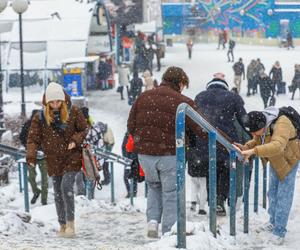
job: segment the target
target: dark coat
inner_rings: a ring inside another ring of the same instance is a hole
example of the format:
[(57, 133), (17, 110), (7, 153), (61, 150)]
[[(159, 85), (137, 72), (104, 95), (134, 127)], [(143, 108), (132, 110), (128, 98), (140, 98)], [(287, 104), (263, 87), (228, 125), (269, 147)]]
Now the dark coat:
[(269, 74), (269, 77), (273, 80), (271, 81), (277, 82), (281, 82), (282, 80), (282, 71), (281, 67), (278, 68), (273, 66)]
[[(87, 135), (89, 128), (85, 118), (81, 110), (75, 106), (71, 106), (69, 110), (69, 119), (65, 129), (55, 129), (52, 125), (48, 126), (43, 117), (41, 117), (40, 112), (33, 117), (27, 142), (27, 154), (26, 156), (27, 162), (36, 164), (36, 157), (37, 149), (41, 146), (42, 150), (45, 154), (45, 158), (48, 168), (47, 168), (49, 176), (62, 176), (65, 172), (76, 171), (80, 171), (82, 164), (82, 155), (81, 157), (82, 150), (81, 145)], [(69, 150), (67, 148), (69, 143), (75, 142), (76, 148)]]
[(99, 62), (98, 71), (98, 76), (100, 80), (107, 80), (112, 74), (112, 68), (110, 64), (102, 61)]
[(135, 96), (135, 97), (140, 95), (142, 91), (143, 83), (142, 79), (139, 77), (134, 77), (130, 82), (130, 94), (134, 96)]
[(300, 88), (300, 71), (296, 70), (295, 73), (295, 74), (292, 81), (292, 85), (294, 89), (299, 88)]
[(240, 75), (238, 76), (242, 75), (245, 76), (245, 72), (244, 65), (242, 62), (236, 62), (233, 67), (233, 68), (235, 75)]
[[(195, 101), (197, 106), (209, 122), (215, 127), (220, 130), (232, 141), (238, 142), (239, 140), (234, 124), (237, 119), (241, 125), (243, 124), (242, 120), (246, 113), (243, 100), (239, 95), (232, 92), (219, 85), (211, 85), (207, 90), (203, 91), (196, 96)], [(198, 165), (202, 169), (199, 176), (203, 176), (203, 173), (207, 172), (209, 159), (208, 156), (208, 142), (201, 139), (195, 135), (195, 141), (191, 148), (189, 148), (187, 156), (189, 165)], [(225, 148), (220, 145), (217, 148), (217, 161), (227, 161), (229, 158), (229, 154)]]
[(262, 97), (271, 97), (275, 92), (275, 86), (274, 84), (271, 80), (266, 74), (264, 77), (259, 77), (260, 93)]
[[(179, 91), (172, 88), (171, 84), (163, 82), (159, 87), (145, 92), (141, 94), (134, 104), (130, 112), (127, 125), (129, 133), (133, 135), (134, 139), (135, 149), (138, 154), (155, 155), (176, 155), (175, 132), (175, 120), (177, 107), (182, 103), (188, 103), (192, 108), (197, 109), (195, 103), (189, 98), (179, 93)], [(202, 138), (207, 138), (207, 136), (199, 126), (198, 126), (188, 118), (186, 121), (187, 128), (192, 130)]]

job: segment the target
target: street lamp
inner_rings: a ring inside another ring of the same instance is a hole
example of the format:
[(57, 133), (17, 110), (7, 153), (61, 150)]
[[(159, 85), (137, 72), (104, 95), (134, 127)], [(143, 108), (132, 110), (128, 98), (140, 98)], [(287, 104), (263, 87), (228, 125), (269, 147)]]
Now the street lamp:
[(22, 13), (23, 13), (27, 10), (28, 6), (28, 1), (26, 0), (14, 0), (12, 4), (12, 7), (14, 10), (19, 16), (19, 34), (20, 54), (20, 73), (21, 93), (21, 98), (22, 96), (21, 105), (21, 116), (24, 117), (26, 116), (25, 102), (24, 87), (24, 82), (23, 63), (23, 47), (22, 28)]
[[(3, 101), (3, 87), (2, 89), (3, 83), (2, 65), (2, 59), (1, 54), (2, 50), (1, 43), (1, 39), (0, 42), (0, 137), (1, 139), (3, 132), (4, 134), (5, 129), (4, 120)], [(8, 0), (0, 0), (0, 13), (6, 8)]]

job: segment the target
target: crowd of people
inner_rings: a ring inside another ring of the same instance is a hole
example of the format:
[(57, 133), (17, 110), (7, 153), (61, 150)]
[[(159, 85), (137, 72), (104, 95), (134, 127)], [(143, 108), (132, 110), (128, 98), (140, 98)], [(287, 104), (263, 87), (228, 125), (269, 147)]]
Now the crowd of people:
[[(255, 155), (262, 158), (264, 167), (270, 161), (269, 194), (269, 221), (260, 227), (258, 231), (270, 231), (272, 242), (279, 245), (283, 243), (287, 230), (287, 223), (293, 199), (296, 174), (299, 163), (300, 155), (296, 129), (292, 121), (285, 115), (281, 115), (278, 108), (273, 107), (271, 100), (276, 95), (285, 93), (280, 63), (276, 60), (268, 75), (261, 59), (252, 60), (246, 69), (242, 57), (233, 65), (235, 89), (230, 90), (224, 74), (219, 72), (214, 74), (211, 81), (206, 84), (206, 89), (198, 93), (194, 100), (183, 95), (182, 91), (189, 86), (189, 78), (182, 68), (172, 66), (166, 70), (159, 85), (152, 75), (152, 67), (149, 61), (141, 63), (143, 53), (138, 55), (136, 64), (133, 68), (133, 78), (127, 64), (123, 63), (118, 67), (119, 81), (118, 93), (124, 101), (124, 87), (128, 94), (128, 103), (132, 105), (127, 122), (127, 130), (122, 142), (122, 155), (132, 160), (132, 166), (124, 166), (124, 183), (127, 191), (126, 198), (137, 195), (139, 178), (135, 172), (143, 173), (148, 188), (147, 209), (148, 237), (157, 238), (159, 234), (159, 224), (161, 224), (162, 234), (168, 233), (176, 222), (177, 205), (176, 190), (176, 154), (175, 123), (177, 107), (182, 103), (187, 103), (227, 138), (247, 160), (252, 160)], [(31, 117), (24, 125), (19, 138), (27, 150), (27, 161), (29, 168), (29, 179), (33, 193), (31, 204), (35, 203), (40, 195), (42, 206), (47, 204), (48, 175), (52, 177), (56, 210), (60, 228), (57, 233), (60, 237), (75, 237), (75, 220), (74, 186), (77, 186), (77, 194), (85, 196), (86, 184), (85, 177), (81, 169), (82, 162), (81, 155), (82, 144), (88, 143), (92, 146), (112, 151), (115, 141), (112, 131), (105, 123), (92, 121), (88, 108), (79, 108), (73, 105), (70, 98), (59, 84), (51, 82), (47, 87), (43, 96), (43, 110), (34, 110)], [(186, 119), (187, 141), (187, 159), (188, 173), (191, 178), (191, 211), (204, 216), (207, 212), (207, 199), (209, 192), (209, 179), (208, 136), (199, 126), (190, 119)], [(229, 197), (230, 165), (228, 151), (222, 146), (217, 144), (217, 216), (227, 216), (226, 206)], [(242, 80), (248, 80), (247, 96), (256, 95), (258, 86), (265, 107), (264, 111), (254, 111), (247, 113), (240, 93)], [(238, 182), (237, 202), (242, 200), (242, 162), (237, 162)], [(292, 82), (293, 100), (296, 89), (300, 88), (300, 66), (295, 64), (295, 75)], [(101, 163), (104, 177), (102, 185), (108, 185), (110, 181), (108, 162), (98, 158)], [(35, 166), (40, 168), (42, 179), (42, 188), (37, 188)], [(191, 60), (193, 43), (191, 39), (186, 43)], [(234, 61), (233, 52), (234, 44), (229, 42), (229, 54), (233, 57), (228, 61)], [(46, 157), (42, 160), (37, 160), (37, 153), (41, 149)], [(224, 34), (219, 44), (225, 47)], [(133, 188), (132, 195), (129, 180), (132, 180)], [(107, 86), (107, 82), (103, 80), (103, 87)], [(142, 43), (140, 49), (146, 48)], [(141, 43), (145, 40), (139, 37)]]

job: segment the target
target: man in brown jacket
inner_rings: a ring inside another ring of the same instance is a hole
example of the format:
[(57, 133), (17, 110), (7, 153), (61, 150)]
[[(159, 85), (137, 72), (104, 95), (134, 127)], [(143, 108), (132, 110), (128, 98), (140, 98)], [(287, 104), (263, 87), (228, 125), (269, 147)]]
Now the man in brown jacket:
[(246, 159), (253, 155), (261, 157), (265, 166), (267, 161), (270, 161), (269, 178), (269, 189), (268, 193), (269, 203), (269, 207), (268, 212), (270, 217), (269, 221), (257, 231), (268, 231), (272, 232), (271, 242), (279, 245), (283, 244), (284, 238), (287, 231), (286, 228), (291, 207), (293, 201), (295, 181), (300, 157), (299, 140), (295, 138), (297, 131), (288, 117), (283, 115), (279, 116), (279, 109), (274, 107), (269, 107), (262, 112), (256, 111), (248, 112), (248, 118), (245, 122), (245, 128), (253, 135), (253, 140), (249, 141), (244, 145), (237, 144)]
[[(181, 94), (184, 88), (188, 86), (189, 80), (186, 74), (181, 68), (175, 67), (169, 67), (163, 75), (162, 82), (158, 88), (147, 91), (141, 94), (134, 104), (130, 112), (128, 120), (128, 132), (133, 135), (135, 146), (135, 152), (138, 153), (138, 157), (145, 173), (145, 179), (148, 185), (149, 191), (147, 201), (147, 211), (148, 233), (148, 237), (158, 237), (158, 223), (162, 222), (162, 234), (168, 232), (176, 221), (176, 213), (177, 209), (176, 202), (176, 156), (175, 133), (175, 120), (177, 107), (182, 103), (187, 103), (196, 110), (197, 108), (193, 100)], [(187, 121), (187, 129), (191, 129), (201, 137), (207, 137), (199, 126), (194, 123), (188, 118)]]
[(27, 142), (27, 154), (26, 159), (29, 167), (34, 167), (36, 163), (36, 154), (38, 149), (41, 148), (45, 155), (47, 166), (48, 175), (52, 176), (54, 191), (54, 196), (58, 220), (60, 227), (59, 236), (72, 237), (75, 235), (74, 220), (74, 196), (73, 187), (76, 175), (81, 168), (82, 163), (81, 150), (81, 145), (87, 134), (89, 128), (83, 113), (76, 107), (71, 105), (69, 96), (63, 90), (61, 85), (52, 82), (47, 87), (43, 100), (44, 108), (42, 113), (38, 112), (33, 118), (31, 124)]

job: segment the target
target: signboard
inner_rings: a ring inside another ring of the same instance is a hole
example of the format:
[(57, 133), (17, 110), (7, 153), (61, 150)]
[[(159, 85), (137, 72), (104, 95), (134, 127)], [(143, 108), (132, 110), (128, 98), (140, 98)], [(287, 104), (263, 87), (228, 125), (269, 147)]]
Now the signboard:
[(82, 85), (81, 70), (78, 68), (74, 68), (72, 69), (64, 69), (64, 78), (63, 76), (64, 84), (64, 89), (66, 90), (67, 94), (73, 97), (83, 96)]

